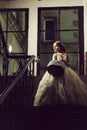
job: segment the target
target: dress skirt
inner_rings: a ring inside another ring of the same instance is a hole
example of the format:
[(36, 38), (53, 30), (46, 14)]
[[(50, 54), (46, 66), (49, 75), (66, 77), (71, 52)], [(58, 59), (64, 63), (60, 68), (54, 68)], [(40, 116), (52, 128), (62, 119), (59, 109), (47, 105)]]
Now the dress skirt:
[(87, 105), (87, 87), (84, 83), (80, 78), (76, 72), (69, 67), (65, 66), (67, 67), (62, 66), (64, 67), (64, 71), (61, 76), (55, 76), (49, 73), (49, 71), (46, 71), (41, 80), (38, 86), (38, 88), (35, 96), (34, 103), (33, 105), (36, 106), (53, 106), (61, 104), (65, 104), (78, 105)]

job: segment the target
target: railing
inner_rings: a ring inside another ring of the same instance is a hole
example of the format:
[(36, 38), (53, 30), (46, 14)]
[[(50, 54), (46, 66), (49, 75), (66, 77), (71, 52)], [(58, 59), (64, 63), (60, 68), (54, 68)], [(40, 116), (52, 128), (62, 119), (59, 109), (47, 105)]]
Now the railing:
[[(20, 68), (20, 70), (17, 73), (15, 73), (15, 75), (13, 76), (14, 77), (14, 79), (12, 79), (12, 81), (10, 81), (11, 82), (9, 85), (7, 85), (1, 93), (0, 95), (0, 104), (2, 103), (20, 79), (26, 73), (26, 76), (30, 77), (31, 75), (32, 77), (34, 76), (34, 56), (30, 56), (28, 57), (29, 59), (27, 61), (26, 65), (22, 66), (22, 68)], [(32, 80), (32, 82), (35, 82)], [(27, 83), (26, 83), (26, 86), (27, 86)], [(32, 95), (34, 94), (32, 93)], [(19, 92), (20, 95), (20, 92)], [(13, 95), (16, 96), (16, 95)], [(11, 57), (11, 56), (10, 56)], [(16, 57), (17, 57), (17, 56)], [(13, 57), (12, 57), (13, 58)], [(27, 72), (27, 73), (26, 72)], [(26, 78), (26, 77), (25, 78)], [(31, 86), (32, 87), (32, 86)]]

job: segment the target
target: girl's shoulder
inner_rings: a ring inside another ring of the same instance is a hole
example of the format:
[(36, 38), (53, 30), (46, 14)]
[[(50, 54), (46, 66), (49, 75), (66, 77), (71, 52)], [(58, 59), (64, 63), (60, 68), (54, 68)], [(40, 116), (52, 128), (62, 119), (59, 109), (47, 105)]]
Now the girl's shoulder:
[(65, 52), (63, 53), (62, 54), (62, 55), (67, 56), (69, 55)]

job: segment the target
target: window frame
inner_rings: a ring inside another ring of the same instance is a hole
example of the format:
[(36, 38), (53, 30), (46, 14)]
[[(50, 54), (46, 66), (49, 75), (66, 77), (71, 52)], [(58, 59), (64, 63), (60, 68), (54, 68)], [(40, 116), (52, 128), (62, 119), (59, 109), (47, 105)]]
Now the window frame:
[[(37, 54), (40, 58), (40, 54), (43, 54), (43, 52), (40, 52), (40, 48), (41, 36), (41, 21), (40, 23), (41, 19), (41, 13), (42, 11), (53, 10), (61, 10), (66, 9), (64, 10), (74, 9), (78, 9), (78, 14), (79, 28), (78, 26), (79, 30), (78, 28), (79, 32), (79, 61), (78, 59), (79, 65), (79, 74), (84, 75), (84, 26), (83, 25), (84, 17), (83, 12), (84, 14), (84, 7), (82, 6), (74, 6), (70, 7), (66, 6), (67, 7), (39, 7), (38, 10), (38, 43), (37, 48), (38, 50)], [(38, 74), (40, 74), (40, 64), (39, 62), (37, 69)], [(48, 53), (49, 52), (45, 52), (44, 54)], [(60, 29), (59, 27), (59, 31), (62, 31)], [(55, 31), (57, 31), (56, 29)], [(48, 42), (49, 44), (49, 41)]]

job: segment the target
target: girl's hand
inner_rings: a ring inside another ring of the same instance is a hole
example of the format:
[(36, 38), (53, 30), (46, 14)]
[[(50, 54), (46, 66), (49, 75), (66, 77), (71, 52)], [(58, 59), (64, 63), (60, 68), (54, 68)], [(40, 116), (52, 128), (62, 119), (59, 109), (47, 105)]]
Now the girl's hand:
[(39, 62), (41, 60), (37, 57), (35, 57), (34, 61), (37, 62)]

